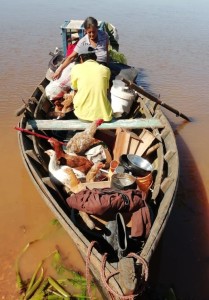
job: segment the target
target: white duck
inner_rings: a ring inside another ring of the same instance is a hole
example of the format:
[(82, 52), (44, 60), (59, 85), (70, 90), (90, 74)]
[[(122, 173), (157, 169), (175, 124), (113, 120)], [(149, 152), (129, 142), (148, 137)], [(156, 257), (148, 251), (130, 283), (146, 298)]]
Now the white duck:
[(58, 161), (57, 160), (55, 151), (51, 149), (48, 150), (44, 152), (49, 155), (50, 159), (49, 163), (48, 168), (50, 175), (51, 180), (56, 184), (63, 185), (68, 189), (68, 190), (73, 191), (73, 187), (78, 185), (81, 182), (77, 179), (83, 179), (85, 178), (85, 174), (79, 171), (68, 166), (59, 165)]
[[(49, 155), (50, 159), (48, 167), (49, 172), (51, 180), (55, 183), (60, 185), (64, 185), (68, 193), (69, 191), (76, 193), (82, 190), (84, 188), (83, 187), (80, 181), (77, 177), (78, 176), (85, 176), (83, 173), (68, 166), (60, 166), (57, 161), (56, 156), (56, 154), (54, 150), (51, 149), (44, 152)], [(95, 228), (95, 224), (94, 223), (86, 212), (79, 211), (79, 213), (82, 218), (89, 228), (91, 229)]]

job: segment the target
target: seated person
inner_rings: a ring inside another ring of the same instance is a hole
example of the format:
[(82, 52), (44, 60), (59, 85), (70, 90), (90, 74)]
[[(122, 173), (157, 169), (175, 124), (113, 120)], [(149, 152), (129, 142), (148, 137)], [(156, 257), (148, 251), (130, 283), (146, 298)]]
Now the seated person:
[(98, 30), (98, 23), (96, 19), (92, 17), (88, 17), (84, 22), (84, 26), (86, 34), (83, 38), (80, 39), (73, 50), (73, 52), (68, 56), (67, 57), (61, 67), (57, 70), (53, 76), (53, 79), (58, 79), (61, 75), (63, 70), (68, 66), (70, 62), (75, 61), (78, 56), (79, 49), (83, 46), (88, 45), (94, 48), (97, 58), (96, 58), (99, 63), (106, 64), (108, 63), (108, 49), (109, 39), (107, 33), (101, 30)]
[(112, 110), (111, 105), (107, 97), (107, 92), (109, 88), (110, 70), (105, 65), (99, 64), (96, 60), (97, 58), (94, 49), (88, 45), (84, 45), (79, 48), (79, 54), (80, 64), (76, 64), (71, 70), (71, 87), (77, 91), (75, 95), (73, 100), (74, 108), (74, 113), (77, 117), (79, 119), (86, 121), (93, 121), (100, 118), (107, 122), (112, 120)]

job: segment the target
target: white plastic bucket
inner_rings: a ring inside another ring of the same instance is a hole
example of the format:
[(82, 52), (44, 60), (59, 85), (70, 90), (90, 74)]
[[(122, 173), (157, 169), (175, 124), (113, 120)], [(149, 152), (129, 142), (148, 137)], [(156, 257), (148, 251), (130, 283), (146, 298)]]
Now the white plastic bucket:
[(127, 87), (120, 85), (117, 82), (117, 85), (113, 85), (110, 91), (111, 93), (111, 106), (114, 114), (119, 114), (119, 115), (123, 113), (129, 113), (133, 102), (135, 97), (135, 96)]

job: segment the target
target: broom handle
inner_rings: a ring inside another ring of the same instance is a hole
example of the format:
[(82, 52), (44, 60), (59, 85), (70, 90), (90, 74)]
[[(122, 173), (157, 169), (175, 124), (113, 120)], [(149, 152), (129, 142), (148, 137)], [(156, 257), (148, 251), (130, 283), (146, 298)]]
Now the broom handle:
[[(50, 137), (36, 133), (32, 131), (18, 127), (13, 128), (19, 131), (33, 135), (37, 137), (42, 138), (47, 140), (51, 138)], [(61, 143), (59, 144), (66, 145), (66, 143), (59, 141), (57, 142)]]

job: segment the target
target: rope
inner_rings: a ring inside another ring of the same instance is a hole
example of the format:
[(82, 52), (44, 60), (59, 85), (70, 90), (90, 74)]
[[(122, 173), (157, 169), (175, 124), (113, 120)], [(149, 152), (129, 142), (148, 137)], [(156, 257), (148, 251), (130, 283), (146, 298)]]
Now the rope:
[(149, 273), (149, 270), (147, 262), (139, 255), (138, 255), (135, 253), (132, 252), (128, 254), (127, 257), (132, 257), (136, 259), (137, 259), (136, 263), (141, 263), (142, 265), (142, 279), (144, 276), (144, 283), (143, 281), (141, 289), (140, 293), (141, 295), (145, 288), (145, 283), (147, 282)]
[(135, 253), (132, 252), (128, 254), (127, 257), (133, 257), (137, 259), (137, 263), (139, 262), (143, 265), (144, 269), (144, 273), (145, 275), (144, 274), (145, 283), (148, 279), (148, 275), (149, 271), (147, 262), (139, 255), (138, 255)]
[(87, 291), (90, 299), (93, 299), (91, 292), (91, 285), (90, 270), (90, 266), (89, 268), (90, 262), (90, 256), (93, 248), (96, 243), (97, 245), (97, 242), (96, 241), (92, 241), (88, 247), (87, 251), (86, 264), (86, 275), (87, 287)]
[(102, 258), (101, 271), (101, 276), (102, 282), (105, 287), (109, 293), (111, 297), (114, 296), (116, 298), (123, 300), (131, 300), (135, 298), (139, 294), (135, 295), (124, 296), (119, 294), (112, 289), (107, 282), (108, 282), (110, 278), (120, 272), (118, 271), (116, 271), (112, 273), (111, 272), (107, 278), (106, 279), (105, 272), (105, 266), (107, 258), (107, 253), (105, 253)]
[[(105, 273), (105, 269), (107, 258), (108, 253), (106, 253), (102, 256), (101, 267), (101, 280), (104, 286), (112, 299), (129, 300), (134, 300), (139, 294), (130, 295), (124, 296), (126, 295), (121, 295), (113, 290), (108, 283), (111, 277), (112, 277), (119, 273), (119, 271), (117, 270), (111, 273), (106, 277)], [(92, 241), (89, 246), (87, 250), (86, 267), (86, 269), (87, 291), (90, 298), (91, 299), (93, 299), (91, 292), (90, 268), (89, 266), (90, 264), (90, 256), (94, 245), (98, 243), (96, 241)], [(142, 265), (142, 270), (143, 272), (142, 277), (144, 277), (144, 282), (148, 281), (148, 265), (146, 261), (140, 256), (135, 253), (130, 253), (126, 256), (128, 257), (132, 257), (136, 259), (137, 263), (141, 263)], [(140, 294), (142, 293), (145, 287), (145, 284), (140, 292)]]

